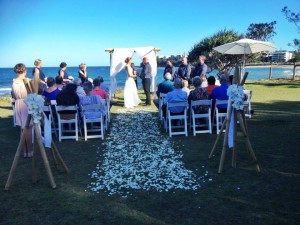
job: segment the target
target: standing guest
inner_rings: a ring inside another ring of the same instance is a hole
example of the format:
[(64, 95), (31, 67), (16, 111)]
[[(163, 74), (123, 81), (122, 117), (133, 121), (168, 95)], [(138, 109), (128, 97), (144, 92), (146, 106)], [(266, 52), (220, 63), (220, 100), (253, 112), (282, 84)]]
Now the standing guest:
[(87, 81), (88, 81), (88, 77), (86, 68), (86, 64), (82, 63), (79, 65), (79, 70), (78, 72), (80, 80), (81, 78), (81, 82), (82, 84)]
[(14, 71), (17, 75), (17, 76), (14, 80), (13, 78), (12, 87), (12, 96), (15, 100), (16, 123), (21, 128), (21, 132), (25, 132), (25, 143), (22, 150), (24, 155), (24, 157), (32, 157), (33, 153), (32, 134), (32, 125), (31, 123), (29, 129), (24, 130), (26, 123), (26, 122), (28, 115), (28, 109), (25, 103), (24, 104), (24, 99), (26, 99), (28, 94), (23, 80), (29, 78), (26, 78), (27, 70), (26, 72), (26, 67), (24, 64), (20, 63), (14, 67)]
[(60, 68), (58, 72), (58, 75), (62, 77), (63, 81), (63, 83), (67, 83), (66, 84), (70, 82), (69, 78), (67, 77), (69, 77), (66, 71), (67, 65), (65, 62), (63, 62), (60, 64)]
[(163, 74), (165, 79), (165, 75), (168, 73), (170, 73), (172, 77), (172, 81), (173, 80), (175, 75), (176, 69), (173, 65), (173, 63), (171, 59), (169, 58), (168, 57), (166, 64), (167, 62), (167, 65), (164, 70), (164, 73)]
[[(76, 93), (77, 85), (76, 85), (72, 83), (68, 83), (65, 88), (57, 94), (56, 101), (57, 101), (57, 105), (70, 106), (79, 105), (79, 98), (77, 94)], [(63, 119), (74, 119), (75, 117), (75, 113), (78, 111), (68, 110), (63, 110), (65, 111), (60, 111), (61, 117)]]
[[(228, 100), (229, 96), (228, 98), (227, 91), (228, 87), (227, 78), (225, 74), (222, 74), (219, 79), (221, 85), (214, 88), (212, 92), (211, 98), (215, 101), (216, 99), (223, 100)], [(222, 113), (227, 112), (227, 104), (222, 104), (218, 106), (219, 111)]]
[[(177, 77), (174, 81), (174, 90), (168, 93), (165, 98), (164, 100), (164, 104), (162, 107), (164, 117), (166, 118), (166, 107), (167, 103), (176, 102), (187, 102), (188, 99), (187, 94), (186, 92), (182, 90), (182, 80), (178, 78)], [(177, 106), (179, 107), (171, 107), (170, 109), (170, 113), (173, 115), (179, 115), (183, 113), (185, 108), (181, 106)]]
[(84, 116), (85, 114), (86, 118), (91, 119), (99, 118), (101, 114), (104, 115), (106, 114), (106, 108), (103, 104), (101, 100), (101, 97), (92, 93), (93, 87), (92, 83), (88, 81), (82, 84), (84, 92), (85, 90), (85, 94), (84, 96), (80, 96), (80, 105), (86, 105), (97, 104), (101, 106), (101, 111), (89, 110), (87, 112), (86, 110)]
[(47, 88), (45, 80), (45, 77), (46, 79), (45, 75), (41, 69), (43, 63), (41, 59), (38, 59), (34, 61), (35, 68), (34, 66), (32, 73), (33, 77), (39, 77), (39, 89), (43, 90), (42, 91), (42, 92)]
[(86, 94), (82, 86), (82, 82), (81, 84), (82, 80), (79, 78), (75, 78), (73, 82), (73, 83), (77, 85), (77, 87), (76, 92), (79, 97), (83, 96), (87, 95)]
[(97, 79), (96, 77), (93, 81), (94, 89), (93, 88), (92, 93), (99, 96), (103, 99), (106, 99), (106, 94), (104, 90), (100, 88), (100, 84), (101, 84), (99, 77)]
[(205, 63), (206, 57), (204, 55), (200, 55), (198, 60), (198, 64), (196, 66), (194, 70), (191, 78), (198, 76), (200, 77), (205, 76), (206, 76), (207, 69), (207, 65)]
[(142, 81), (144, 92), (146, 96), (146, 100), (145, 104), (146, 106), (150, 106), (151, 104), (150, 87), (151, 79), (150, 79), (152, 75), (152, 69), (147, 57), (144, 57), (141, 65), (142, 69), (140, 77), (142, 80)]
[(187, 94), (188, 97), (190, 93), (190, 90), (188, 86), (189, 86), (189, 85), (188, 81), (184, 80), (182, 82), (183, 85), (182, 90), (186, 92)]
[(100, 88), (104, 90), (106, 94), (106, 97), (109, 98), (110, 94), (110, 90), (109, 85), (108, 87), (105, 83), (104, 85), (104, 80), (102, 76), (99, 76), (98, 78), (100, 81)]
[[(156, 94), (158, 98), (160, 97), (160, 93), (162, 93), (166, 94), (174, 90), (174, 83), (170, 80), (172, 80), (172, 76), (171, 73), (167, 72), (164, 77), (166, 79), (163, 82), (158, 85), (158, 88)], [(159, 99), (154, 99), (156, 100), (153, 100), (154, 105), (158, 108), (159, 108)]]
[(208, 81), (208, 86), (206, 88), (209, 95), (211, 95), (213, 90), (216, 86), (215, 84), (216, 80), (214, 76), (210, 76), (209, 78), (208, 76), (207, 83)]
[(182, 64), (179, 67), (177, 71), (177, 77), (183, 79), (181, 80), (185, 80), (189, 81), (191, 72), (191, 66), (188, 64), (187, 59), (185, 56), (182, 60)]
[(60, 90), (62, 90), (64, 86), (63, 82), (63, 78), (59, 75), (58, 76), (57, 75), (55, 79), (56, 87)]
[[(195, 88), (195, 89), (191, 91), (189, 96), (188, 97), (188, 101), (190, 105), (191, 103), (191, 101), (201, 100), (205, 100), (209, 99), (209, 95), (206, 89), (206, 88), (201, 87), (202, 80), (201, 79), (199, 76), (195, 76), (192, 81)], [(195, 109), (195, 113), (199, 114), (200, 113), (205, 113), (208, 108), (207, 107), (199, 106), (195, 106), (194, 111)]]
[[(44, 97), (45, 95), (45, 101), (47, 104), (51, 104), (51, 100), (56, 100), (56, 98), (57, 94), (61, 91), (55, 86), (55, 81), (53, 77), (48, 77), (47, 80), (47, 84), (48, 88), (44, 90), (43, 95)], [(53, 109), (54, 111), (54, 107), (52, 107)]]
[(137, 90), (138, 88), (138, 83), (137, 78), (139, 75), (137, 69), (136, 70), (135, 66), (133, 62), (129, 65), (131, 65), (133, 75), (135, 75), (137, 76), (133, 78), (135, 82)]

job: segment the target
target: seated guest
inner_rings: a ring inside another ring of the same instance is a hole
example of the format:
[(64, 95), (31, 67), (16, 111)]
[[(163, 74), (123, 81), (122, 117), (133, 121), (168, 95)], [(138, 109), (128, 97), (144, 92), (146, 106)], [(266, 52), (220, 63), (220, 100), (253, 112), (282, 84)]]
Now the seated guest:
[[(170, 73), (166, 73), (164, 77), (166, 79), (163, 82), (158, 85), (158, 88), (156, 92), (157, 97), (160, 97), (160, 93), (164, 93), (165, 94), (169, 92), (174, 90), (174, 83), (170, 80), (172, 79), (172, 75)], [(153, 100), (154, 105), (158, 108), (159, 108), (159, 99), (154, 99), (156, 100)]]
[(189, 84), (187, 80), (183, 80), (182, 82), (183, 84), (183, 88), (181, 89), (187, 93), (187, 95), (188, 97), (190, 93)]
[[(47, 80), (47, 84), (48, 88), (44, 90), (43, 95), (44, 97), (45, 95), (45, 102), (47, 105), (51, 104), (51, 100), (56, 100), (57, 95), (60, 91), (55, 85), (55, 81), (53, 77), (48, 77)], [(53, 105), (52, 110), (54, 110), (54, 106)]]
[(80, 105), (86, 105), (97, 104), (101, 106), (101, 111), (89, 110), (85, 111), (85, 114), (86, 118), (91, 119), (99, 118), (101, 114), (104, 115), (105, 115), (106, 110), (106, 106), (102, 104), (101, 97), (92, 93), (93, 87), (92, 83), (88, 81), (88, 82), (83, 83), (83, 90), (85, 91), (86, 95), (84, 96), (80, 96)]
[(209, 78), (208, 76), (207, 83), (208, 81), (208, 86), (206, 88), (209, 95), (211, 95), (213, 90), (216, 86), (215, 84), (216, 80), (214, 76), (210, 76)]
[(62, 77), (58, 75), (55, 79), (56, 87), (60, 90), (62, 90), (64, 86), (63, 83), (63, 78)]
[(101, 90), (100, 85), (101, 83), (99, 78), (100, 77), (96, 78), (93, 80), (94, 90), (93, 88), (92, 93), (99, 96), (103, 99), (106, 99), (106, 93), (102, 88)]
[[(70, 83), (66, 85), (66, 86), (63, 90), (59, 92), (56, 99), (57, 103), (57, 105), (70, 106), (79, 105), (79, 98), (77, 94), (76, 93), (77, 85), (73, 84), (74, 83)], [(61, 117), (63, 119), (73, 119), (75, 118), (74, 115), (77, 111), (70, 110), (66, 110), (64, 111), (60, 111)]]
[(82, 86), (81, 87), (82, 82), (81, 84), (82, 80), (79, 78), (74, 78), (76, 79), (72, 82), (77, 85), (77, 87), (76, 92), (79, 97), (83, 96), (87, 95), (86, 94)]
[(104, 80), (102, 76), (97, 77), (99, 78), (100, 82), (100, 88), (104, 90), (106, 94), (107, 99), (108, 98), (110, 93), (110, 90), (109, 85), (108, 87), (105, 83), (104, 85)]
[[(188, 97), (188, 101), (190, 105), (191, 103), (191, 101), (201, 100), (205, 100), (209, 99), (209, 95), (206, 89), (201, 87), (201, 82), (202, 82), (200, 77), (196, 76), (197, 77), (194, 77), (192, 81), (195, 88), (195, 89), (191, 91), (189, 96)], [(207, 111), (207, 107), (199, 106), (195, 106), (194, 110), (196, 114), (202, 113), (206, 113)]]
[(206, 88), (208, 85), (207, 79), (205, 75), (203, 75), (199, 78), (201, 78), (201, 86), (202, 88)]
[[(188, 98), (187, 99), (187, 94), (186, 92), (182, 90), (182, 81), (180, 78), (176, 78), (174, 81), (174, 87), (175, 89), (167, 94), (164, 100), (164, 104), (162, 108), (164, 117), (166, 117), (166, 107), (167, 103), (176, 102), (187, 102)], [(179, 107), (171, 107), (170, 109), (170, 113), (173, 115), (179, 115), (183, 113), (185, 108), (181, 106)]]
[[(214, 88), (212, 92), (211, 98), (215, 101), (216, 99), (223, 100), (228, 100), (227, 89), (228, 89), (227, 78), (225, 74), (222, 74), (219, 79), (221, 85)], [(227, 104), (221, 104), (223, 105), (219, 105), (218, 108), (220, 112), (226, 112), (227, 110)]]

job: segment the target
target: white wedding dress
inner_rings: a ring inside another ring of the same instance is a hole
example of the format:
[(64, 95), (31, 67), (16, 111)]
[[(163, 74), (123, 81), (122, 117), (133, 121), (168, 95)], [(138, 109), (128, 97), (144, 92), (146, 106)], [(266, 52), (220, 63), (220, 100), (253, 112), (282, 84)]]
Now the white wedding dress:
[[(136, 84), (133, 78), (129, 76), (128, 71), (132, 71), (132, 69), (129, 64), (128, 66), (127, 64), (127, 70), (126, 70), (128, 75), (127, 79), (125, 83), (124, 92), (124, 107), (128, 108), (132, 108), (137, 106), (137, 105), (141, 103), (141, 101), (138, 95), (137, 88), (136, 89)], [(131, 73), (130, 75), (132, 75)]]

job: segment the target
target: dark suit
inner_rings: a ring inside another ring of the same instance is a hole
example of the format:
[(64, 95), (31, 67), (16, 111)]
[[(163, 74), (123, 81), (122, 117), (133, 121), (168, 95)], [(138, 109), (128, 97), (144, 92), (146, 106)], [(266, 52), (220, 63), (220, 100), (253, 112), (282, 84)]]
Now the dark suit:
[(142, 66), (142, 70), (140, 76), (141, 77), (143, 86), (144, 92), (146, 96), (146, 105), (151, 105), (150, 87), (152, 73), (152, 69), (150, 64), (147, 62), (146, 64), (142, 63), (141, 66)]

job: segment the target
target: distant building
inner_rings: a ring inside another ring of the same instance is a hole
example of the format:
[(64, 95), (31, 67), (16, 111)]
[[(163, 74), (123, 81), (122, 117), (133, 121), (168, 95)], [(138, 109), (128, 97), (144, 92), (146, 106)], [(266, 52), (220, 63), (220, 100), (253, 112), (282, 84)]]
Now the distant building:
[(293, 58), (293, 53), (286, 51), (281, 51), (277, 52), (273, 52), (271, 56), (272, 60), (272, 61), (277, 62), (286, 62)]

